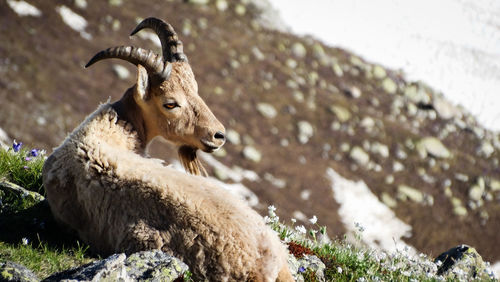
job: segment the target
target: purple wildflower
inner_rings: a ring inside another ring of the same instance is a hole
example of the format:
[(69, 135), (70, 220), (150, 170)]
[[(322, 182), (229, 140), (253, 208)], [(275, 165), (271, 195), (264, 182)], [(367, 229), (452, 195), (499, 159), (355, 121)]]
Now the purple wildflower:
[(14, 152), (18, 152), (21, 148), (23, 143), (21, 142), (17, 143), (14, 139), (13, 144), (13, 148)]
[(299, 266), (298, 272), (301, 273), (305, 272), (305, 269), (302, 265), (300, 268)]
[(39, 154), (39, 150), (37, 149), (32, 149), (29, 154), (29, 155), (33, 157), (37, 157)]
[(25, 161), (30, 161), (32, 159), (29, 157), (25, 157)]
[(22, 167), (26, 170), (28, 170), (30, 168), (27, 166)]

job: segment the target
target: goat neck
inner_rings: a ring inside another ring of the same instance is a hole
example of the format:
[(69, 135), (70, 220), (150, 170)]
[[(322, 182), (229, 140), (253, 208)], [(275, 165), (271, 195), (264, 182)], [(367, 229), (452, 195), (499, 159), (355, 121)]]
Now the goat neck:
[(134, 98), (134, 89), (130, 88), (124, 94), (121, 99), (112, 104), (113, 109), (115, 110), (117, 114), (119, 119), (127, 122), (131, 124), (134, 129), (137, 133), (139, 139), (140, 145), (140, 149), (145, 150), (148, 143), (155, 137), (148, 136), (148, 130), (139, 106), (136, 102)]

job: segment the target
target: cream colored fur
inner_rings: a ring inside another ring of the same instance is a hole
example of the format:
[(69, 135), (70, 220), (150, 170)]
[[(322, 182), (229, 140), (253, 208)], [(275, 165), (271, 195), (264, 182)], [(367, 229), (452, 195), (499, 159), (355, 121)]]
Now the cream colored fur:
[(44, 184), (51, 209), (56, 219), (73, 230), (99, 254), (106, 255), (117, 252), (129, 253), (151, 249), (160, 249), (185, 261), (194, 275), (194, 280), (225, 281), (276, 281), (293, 281), (287, 265), (287, 252), (275, 233), (265, 225), (262, 217), (244, 203), (223, 189), (212, 184), (200, 176), (189, 175), (165, 166), (159, 161), (144, 156), (145, 144), (132, 124), (121, 119), (110, 103), (102, 105), (68, 136), (46, 161), (43, 171)]

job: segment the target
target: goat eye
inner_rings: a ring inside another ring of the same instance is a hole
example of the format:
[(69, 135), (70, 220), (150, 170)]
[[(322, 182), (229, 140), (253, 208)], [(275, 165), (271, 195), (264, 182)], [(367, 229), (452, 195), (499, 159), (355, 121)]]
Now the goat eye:
[(175, 108), (179, 106), (176, 102), (170, 102), (172, 103), (167, 103), (163, 105), (165, 108), (170, 110)]

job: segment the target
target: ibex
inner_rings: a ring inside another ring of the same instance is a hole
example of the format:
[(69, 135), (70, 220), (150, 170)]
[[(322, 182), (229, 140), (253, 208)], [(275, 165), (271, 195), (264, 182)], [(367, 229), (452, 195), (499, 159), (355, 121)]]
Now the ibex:
[(160, 249), (181, 259), (188, 264), (195, 280), (228, 281), (293, 281), (287, 263), (287, 251), (277, 236), (264, 222), (262, 217), (240, 200), (200, 176), (187, 174), (165, 166), (160, 161), (145, 157), (146, 148), (152, 139), (159, 136), (179, 146), (179, 155), (187, 171), (199, 175), (203, 170), (196, 156), (196, 149), (211, 153), (225, 143), (224, 128), (198, 94), (198, 87), (177, 35), (171, 25), (156, 18), (147, 18), (136, 27), (132, 35), (145, 28), (153, 29), (161, 40), (162, 57), (149, 50), (127, 46), (110, 48), (96, 54), (86, 66), (107, 58), (118, 58), (137, 65), (137, 83), (125, 92), (119, 101), (102, 105), (71, 133), (46, 161), (43, 171), (43, 178), (48, 200), (54, 216), (59, 222), (73, 230), (99, 254), (105, 255), (117, 252), (129, 253), (151, 249)]

